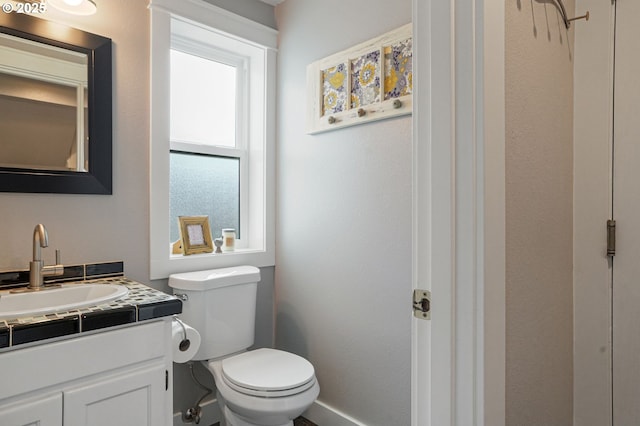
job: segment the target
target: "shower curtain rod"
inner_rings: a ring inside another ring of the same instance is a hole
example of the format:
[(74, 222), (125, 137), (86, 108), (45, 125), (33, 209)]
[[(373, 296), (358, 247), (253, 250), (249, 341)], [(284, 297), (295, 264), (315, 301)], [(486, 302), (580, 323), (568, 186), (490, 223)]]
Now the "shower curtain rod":
[(589, 11), (587, 11), (585, 15), (580, 16), (569, 19), (567, 16), (566, 10), (563, 3), (563, 0), (555, 0), (557, 3), (559, 7), (566, 29), (570, 29), (570, 23), (573, 21), (581, 19), (585, 19), (587, 22), (589, 19)]

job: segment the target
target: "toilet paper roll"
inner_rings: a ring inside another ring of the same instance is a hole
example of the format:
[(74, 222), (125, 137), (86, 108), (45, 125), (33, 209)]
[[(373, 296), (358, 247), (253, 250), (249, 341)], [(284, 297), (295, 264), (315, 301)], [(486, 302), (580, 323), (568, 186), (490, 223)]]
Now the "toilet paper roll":
[(176, 363), (184, 363), (192, 359), (198, 350), (201, 342), (201, 337), (198, 332), (198, 331), (186, 324), (178, 318), (174, 318), (172, 322), (172, 343), (173, 361)]

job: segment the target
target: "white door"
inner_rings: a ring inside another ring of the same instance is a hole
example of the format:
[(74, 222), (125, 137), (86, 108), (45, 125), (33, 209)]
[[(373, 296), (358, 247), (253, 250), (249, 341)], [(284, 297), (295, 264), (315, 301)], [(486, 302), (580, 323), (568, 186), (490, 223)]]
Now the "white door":
[(413, 96), (413, 199), (414, 203), (413, 286), (431, 291), (431, 321), (414, 320), (412, 334), (412, 426), (504, 425), (504, 243), (504, 2), (492, 0), (413, 0), (414, 91)]
[(62, 393), (58, 392), (51, 395), (44, 397), (31, 398), (4, 406), (0, 407), (0, 425), (5, 426), (62, 426)]
[(612, 354), (613, 358), (613, 425), (640, 425), (640, 195), (640, 2), (636, 0), (618, 0), (616, 6), (615, 86), (614, 109), (614, 167), (613, 214), (616, 221), (616, 254), (613, 260), (612, 310), (613, 314)]
[(104, 379), (64, 392), (64, 426), (161, 426), (169, 424), (165, 414), (165, 365), (164, 363), (115, 375), (110, 378)]

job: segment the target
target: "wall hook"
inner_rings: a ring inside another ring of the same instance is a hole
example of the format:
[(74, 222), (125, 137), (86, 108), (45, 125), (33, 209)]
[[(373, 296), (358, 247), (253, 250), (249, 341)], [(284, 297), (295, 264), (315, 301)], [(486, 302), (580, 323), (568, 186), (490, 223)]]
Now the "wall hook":
[(587, 11), (584, 15), (576, 17), (567, 20), (570, 22), (577, 20), (586, 19), (584, 20), (589, 21), (590, 15), (589, 11)]
[(571, 22), (576, 20), (585, 19), (587, 22), (589, 19), (589, 12), (587, 11), (585, 15), (580, 16), (572, 18), (568, 18), (567, 15), (565, 7), (564, 8), (563, 0), (555, 0), (558, 6), (564, 22), (566, 29), (569, 29), (570, 27)]

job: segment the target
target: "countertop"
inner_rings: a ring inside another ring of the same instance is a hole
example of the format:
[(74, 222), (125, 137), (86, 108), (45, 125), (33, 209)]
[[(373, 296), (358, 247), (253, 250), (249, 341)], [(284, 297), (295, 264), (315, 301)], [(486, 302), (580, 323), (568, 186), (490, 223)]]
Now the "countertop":
[(122, 276), (70, 282), (65, 284), (82, 283), (91, 283), (118, 284), (126, 286), (130, 292), (124, 297), (108, 303), (44, 315), (3, 320), (0, 320), (0, 350), (5, 351), (30, 343), (68, 336), (69, 337), (112, 327), (150, 320), (181, 313), (182, 309), (182, 302), (175, 297)]

